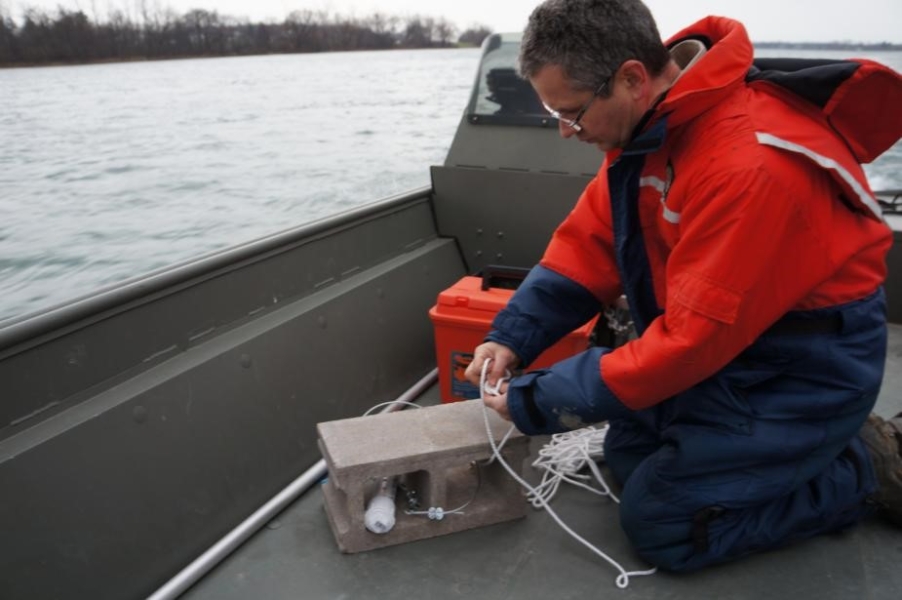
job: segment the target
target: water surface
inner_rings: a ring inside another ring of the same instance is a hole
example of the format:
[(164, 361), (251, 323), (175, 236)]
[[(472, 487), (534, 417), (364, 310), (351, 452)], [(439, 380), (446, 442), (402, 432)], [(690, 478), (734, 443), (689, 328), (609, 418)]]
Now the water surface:
[[(428, 166), (442, 163), (467, 100), (478, 63), (479, 51), (445, 49), (287, 55), (0, 70), (0, 319), (42, 309), (117, 282), (221, 248), (228, 247), (429, 183)], [(902, 144), (867, 169), (873, 188), (902, 187)], [(871, 57), (902, 71), (902, 53), (871, 53)], [(805, 56), (841, 58), (855, 53), (799, 52)], [(785, 55), (784, 51), (766, 51), (766, 55)]]

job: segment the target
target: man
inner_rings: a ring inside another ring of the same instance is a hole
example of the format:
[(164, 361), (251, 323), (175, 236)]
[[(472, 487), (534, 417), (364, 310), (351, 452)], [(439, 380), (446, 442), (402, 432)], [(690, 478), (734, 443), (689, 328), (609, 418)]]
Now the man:
[(466, 377), (476, 383), (484, 361), (491, 359), (488, 381), (494, 383), (509, 369), (528, 365), (541, 351), (625, 293), (639, 337), (616, 349), (595, 347), (544, 370), (516, 377), (488, 404), (528, 434), (553, 433), (608, 419), (605, 461), (623, 487), (620, 522), (642, 557), (669, 570), (691, 570), (851, 525), (879, 507), (902, 524), (902, 460), (896, 435), (902, 440), (902, 418), (888, 423), (870, 415), (881, 384), (886, 348), (884, 281), (891, 238), (859, 163), (873, 160), (902, 134), (902, 77), (871, 61), (807, 64), (779, 63), (780, 72), (752, 66), (753, 48), (741, 23), (710, 16), (662, 44), (653, 17), (639, 0), (547, 0), (531, 15), (521, 47), (521, 72), (559, 123), (561, 135), (595, 145), (608, 154), (599, 172), (554, 235), (542, 259), (495, 321), (486, 342), (477, 348)]

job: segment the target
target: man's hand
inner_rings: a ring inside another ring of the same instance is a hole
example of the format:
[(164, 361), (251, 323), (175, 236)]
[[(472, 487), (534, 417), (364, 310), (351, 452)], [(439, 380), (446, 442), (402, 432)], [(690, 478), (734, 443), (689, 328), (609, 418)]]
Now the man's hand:
[[(483, 365), (487, 360), (491, 360), (486, 377), (487, 384), (491, 387), (497, 386), (499, 380), (507, 376), (508, 372), (516, 368), (519, 364), (519, 358), (510, 348), (495, 342), (486, 342), (477, 347), (474, 351), (474, 356), (465, 373), (467, 380), (475, 385), (479, 386)], [(495, 410), (503, 419), (510, 420), (510, 416), (507, 407), (507, 383), (503, 383), (499, 389), (500, 395), (483, 394), (486, 405)]]
[(502, 383), (502, 393), (498, 395), (483, 394), (485, 405), (496, 411), (500, 417), (508, 421), (511, 421), (511, 417), (508, 408), (506, 391), (508, 386), (507, 382)]

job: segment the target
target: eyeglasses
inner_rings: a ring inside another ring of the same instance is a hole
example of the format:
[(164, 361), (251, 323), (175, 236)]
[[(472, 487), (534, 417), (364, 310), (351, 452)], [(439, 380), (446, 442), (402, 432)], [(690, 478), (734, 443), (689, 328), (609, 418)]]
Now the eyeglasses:
[(613, 77), (613, 75), (604, 80), (595, 91), (590, 99), (581, 108), (573, 119), (569, 119), (562, 116), (560, 112), (552, 109), (548, 105), (543, 102), (543, 106), (549, 113), (553, 117), (571, 128), (577, 132), (581, 132), (583, 128), (580, 124), (580, 122), (596, 98), (603, 93), (605, 89), (609, 84)]

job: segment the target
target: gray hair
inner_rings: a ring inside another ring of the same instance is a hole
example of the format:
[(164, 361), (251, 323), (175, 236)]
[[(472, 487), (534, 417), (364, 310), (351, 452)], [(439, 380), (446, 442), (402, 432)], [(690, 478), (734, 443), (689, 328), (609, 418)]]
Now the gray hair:
[(523, 35), (519, 59), (519, 70), (522, 77), (530, 79), (546, 65), (559, 65), (576, 89), (595, 90), (627, 60), (634, 59), (641, 61), (653, 76), (660, 74), (670, 59), (669, 53), (663, 44), (655, 22), (648, 8), (639, 0), (546, 0), (533, 11)]

